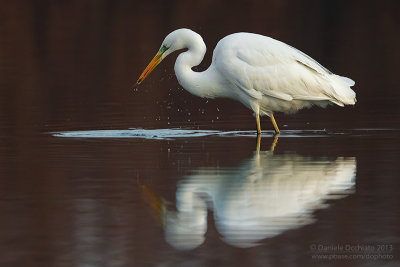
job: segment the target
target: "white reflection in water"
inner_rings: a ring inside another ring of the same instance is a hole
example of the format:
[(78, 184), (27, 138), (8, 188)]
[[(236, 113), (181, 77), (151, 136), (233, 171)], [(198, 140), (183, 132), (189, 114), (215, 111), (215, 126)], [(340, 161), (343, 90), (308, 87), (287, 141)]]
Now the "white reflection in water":
[[(54, 137), (71, 138), (103, 138), (101, 139), (110, 138), (124, 139), (127, 138), (140, 139), (171, 140), (181, 138), (194, 138), (210, 136), (227, 137), (250, 137), (255, 135), (255, 131), (228, 131), (206, 130), (182, 129), (173, 128), (171, 129), (149, 129), (131, 128), (133, 129), (121, 130), (98, 130), (76, 131), (57, 132), (51, 133)], [(346, 134), (343, 132), (320, 130), (282, 130), (280, 137), (326, 137), (334, 135), (341, 135)], [(262, 134), (269, 135), (273, 135), (275, 131), (268, 131), (264, 130)]]
[(271, 151), (254, 152), (253, 157), (245, 160), (236, 168), (199, 168), (179, 182), (176, 194), (176, 210), (168, 209), (162, 201), (154, 196), (149, 198), (153, 208), (157, 206), (164, 230), (166, 241), (177, 249), (185, 250), (195, 248), (204, 242), (207, 229), (207, 209), (212, 209), (214, 214), (217, 229), (226, 243), (236, 247), (249, 247), (257, 245), (262, 239), (273, 237), (287, 230), (296, 228), (313, 222), (313, 211), (327, 206), (324, 201), (330, 198), (340, 198), (352, 193), (355, 184), (356, 164), (356, 159), (339, 157), (334, 159), (306, 157), (294, 154), (274, 155)]

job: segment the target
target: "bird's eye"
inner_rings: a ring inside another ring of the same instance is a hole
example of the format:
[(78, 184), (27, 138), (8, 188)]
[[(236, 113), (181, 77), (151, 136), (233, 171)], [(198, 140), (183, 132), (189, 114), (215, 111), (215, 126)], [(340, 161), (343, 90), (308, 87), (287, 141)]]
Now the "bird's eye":
[(162, 53), (166, 51), (166, 49), (167, 51), (169, 47), (165, 46), (167, 45), (162, 45), (162, 48), (161, 46), (160, 52), (162, 52)]

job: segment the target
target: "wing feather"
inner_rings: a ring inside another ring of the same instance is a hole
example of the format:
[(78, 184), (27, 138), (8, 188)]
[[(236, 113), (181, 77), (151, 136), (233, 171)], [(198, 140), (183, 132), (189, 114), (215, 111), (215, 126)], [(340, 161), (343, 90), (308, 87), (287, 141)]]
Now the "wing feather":
[(347, 87), (355, 84), (351, 79), (335, 75), (316, 61), (302, 52), (286, 44), (271, 38), (255, 34), (245, 33), (238, 33), (226, 37), (219, 42), (214, 52), (213, 62), (217, 68), (228, 81), (247, 94), (257, 99), (263, 96), (268, 96), (287, 101), (295, 99), (308, 100), (329, 100), (339, 105), (343, 105), (331, 81), (333, 75), (339, 77)]

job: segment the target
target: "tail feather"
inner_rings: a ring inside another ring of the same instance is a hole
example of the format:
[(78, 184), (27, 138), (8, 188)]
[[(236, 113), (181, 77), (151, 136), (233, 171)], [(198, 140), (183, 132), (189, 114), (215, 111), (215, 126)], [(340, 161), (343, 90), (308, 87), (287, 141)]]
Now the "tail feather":
[(347, 77), (335, 75), (341, 78), (348, 86), (353, 86), (355, 85), (355, 81)]
[(332, 79), (331, 80), (331, 85), (336, 93), (332, 96), (336, 99), (334, 101), (332, 100), (330, 101), (340, 106), (347, 105), (354, 105), (356, 102), (356, 94), (350, 87), (354, 85), (355, 83), (352, 79), (345, 77), (337, 75), (331, 75)]

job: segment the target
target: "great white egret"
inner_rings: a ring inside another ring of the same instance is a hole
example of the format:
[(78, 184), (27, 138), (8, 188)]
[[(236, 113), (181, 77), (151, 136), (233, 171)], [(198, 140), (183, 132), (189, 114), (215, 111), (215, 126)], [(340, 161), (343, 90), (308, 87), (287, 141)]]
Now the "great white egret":
[(261, 134), (260, 115), (266, 115), (270, 117), (276, 133), (280, 132), (273, 116), (274, 112), (285, 112), (292, 113), (302, 108), (314, 105), (324, 107), (329, 104), (333, 103), (340, 106), (349, 105), (354, 105), (356, 101), (355, 92), (349, 87), (355, 84), (353, 80), (332, 73), (306, 54), (284, 43), (269, 37), (251, 33), (240, 32), (229, 35), (219, 41), (214, 51), (211, 66), (203, 72), (193, 72), (192, 67), (199, 65), (202, 61), (206, 51), (206, 47), (201, 36), (190, 29), (178, 29), (167, 35), (156, 55), (139, 78), (136, 85), (139, 85), (164, 58), (176, 50), (189, 49), (178, 56), (174, 67), (177, 79), (181, 86), (194, 95), (205, 98), (223, 97), (238, 100), (254, 112), (257, 124), (257, 133)]
[(290, 229), (295, 229), (311, 223), (315, 220), (313, 213), (318, 209), (327, 208), (326, 200), (342, 198), (353, 192), (355, 186), (356, 168), (356, 158), (352, 157), (345, 158), (307, 157), (292, 153), (273, 155), (273, 144), (270, 151), (259, 151), (258, 145), (254, 154), (234, 167), (202, 167), (193, 170), (177, 183), (176, 200), (176, 209), (145, 185), (141, 185), (143, 196), (150, 206), (152, 210), (164, 229), (165, 238), (168, 243), (177, 249), (184, 250), (194, 249), (205, 241), (208, 224), (208, 210), (212, 210), (216, 228), (224, 242), (236, 247), (250, 247), (258, 245), (262, 239), (274, 237)]

